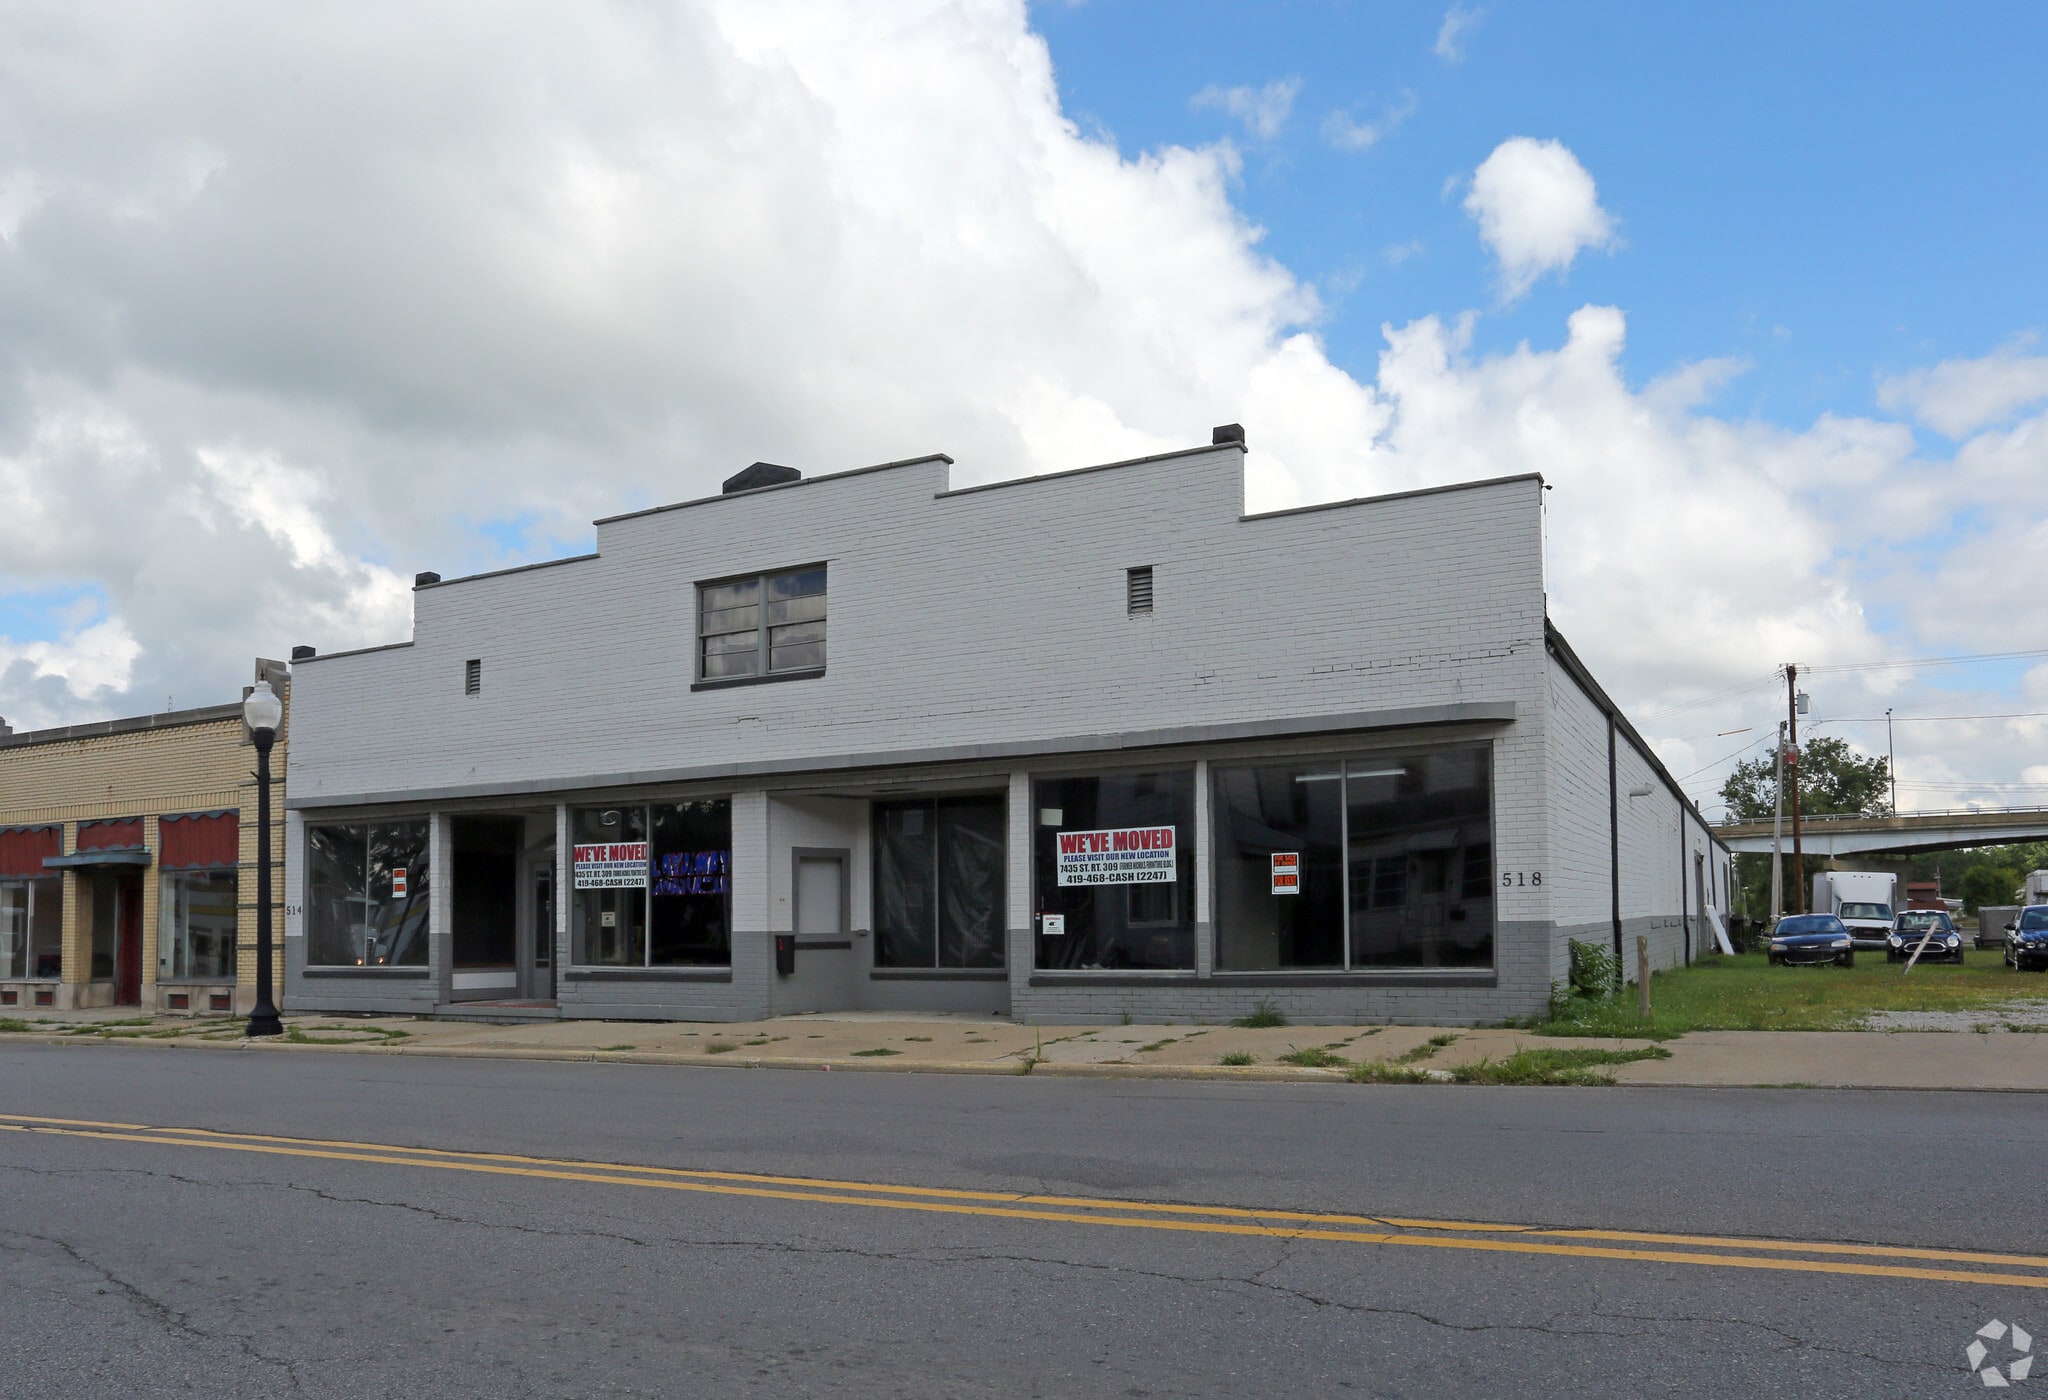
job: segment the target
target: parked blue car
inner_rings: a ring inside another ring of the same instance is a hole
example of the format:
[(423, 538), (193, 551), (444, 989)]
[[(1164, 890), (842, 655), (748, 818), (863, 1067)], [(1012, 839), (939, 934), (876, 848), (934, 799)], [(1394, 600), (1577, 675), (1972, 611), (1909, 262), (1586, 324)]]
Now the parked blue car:
[(2048, 969), (2048, 905), (2033, 905), (2022, 908), (2014, 924), (2005, 925), (2007, 935), (2005, 961), (2017, 971)]
[(1952, 962), (1960, 966), (1964, 961), (1962, 939), (1949, 915), (1945, 912), (1910, 910), (1898, 914), (1888, 939), (1887, 960), (1893, 962), (1907, 961), (1925, 940), (1925, 949), (1919, 953), (1918, 962)]
[(1834, 964), (1847, 968), (1853, 966), (1854, 950), (1850, 933), (1841, 919), (1831, 914), (1790, 915), (1781, 918), (1773, 930), (1768, 949), (1768, 961), (1771, 965)]

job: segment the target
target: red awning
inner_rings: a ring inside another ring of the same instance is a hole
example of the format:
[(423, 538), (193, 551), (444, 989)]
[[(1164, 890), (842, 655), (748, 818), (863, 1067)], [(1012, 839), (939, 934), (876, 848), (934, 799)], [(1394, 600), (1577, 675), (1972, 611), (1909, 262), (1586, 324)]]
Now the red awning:
[(61, 827), (52, 827), (0, 829), (0, 877), (39, 877), (48, 873), (43, 866), (44, 857), (61, 855)]
[(239, 864), (239, 819), (236, 813), (165, 817), (160, 824), (159, 866), (166, 869), (233, 868)]
[(76, 849), (81, 852), (100, 850), (141, 848), (144, 843), (142, 819), (138, 817), (118, 820), (85, 822), (79, 824)]

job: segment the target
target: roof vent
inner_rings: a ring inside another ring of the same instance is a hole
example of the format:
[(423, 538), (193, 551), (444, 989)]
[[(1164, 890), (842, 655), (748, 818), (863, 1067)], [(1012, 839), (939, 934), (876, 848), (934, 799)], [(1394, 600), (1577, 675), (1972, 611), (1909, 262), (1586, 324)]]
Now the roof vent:
[(415, 574), (415, 589), (441, 583), (441, 575), (436, 572), (424, 571)]
[(0, 718), (0, 736), (8, 736), (14, 734), (12, 728), (4, 722), (4, 718)]
[(1232, 423), (1217, 426), (1212, 429), (1212, 446), (1233, 444), (1243, 447), (1247, 444), (1245, 430), (1241, 424)]
[(292, 662), (296, 662), (313, 659), (318, 655), (315, 647), (308, 645), (296, 645), (291, 649), (290, 658)]
[(797, 469), (770, 463), (757, 461), (722, 483), (722, 494), (731, 494), (800, 481), (803, 474)]

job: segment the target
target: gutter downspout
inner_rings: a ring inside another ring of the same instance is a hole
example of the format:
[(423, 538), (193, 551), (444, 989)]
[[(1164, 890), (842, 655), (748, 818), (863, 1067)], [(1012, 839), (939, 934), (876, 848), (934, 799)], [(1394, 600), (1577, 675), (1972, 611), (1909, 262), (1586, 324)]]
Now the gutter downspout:
[(1608, 763), (1610, 822), (1610, 862), (1611, 908), (1613, 948), (1619, 982), (1625, 985), (1627, 978), (1623, 947), (1624, 932), (1622, 919), (1619, 856), (1619, 822), (1617, 766), (1617, 744), (1618, 728), (1616, 716), (1610, 711), (1608, 715)]
[(1684, 965), (1689, 966), (1692, 961), (1692, 934), (1687, 897), (1688, 876), (1687, 867), (1688, 845), (1685, 831), (1686, 813), (1681, 803), (1678, 822), (1680, 865), (1680, 909), (1683, 932)]

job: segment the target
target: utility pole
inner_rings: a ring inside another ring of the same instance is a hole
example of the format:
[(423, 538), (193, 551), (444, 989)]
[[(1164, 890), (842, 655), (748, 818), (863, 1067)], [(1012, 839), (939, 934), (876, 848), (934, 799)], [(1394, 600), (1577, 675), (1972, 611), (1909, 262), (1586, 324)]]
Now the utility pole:
[(1888, 748), (1888, 771), (1890, 779), (1892, 815), (1896, 816), (1899, 810), (1898, 805), (1895, 746), (1893, 732), (1892, 708), (1888, 707), (1886, 712)]
[(1773, 928), (1783, 914), (1782, 886), (1783, 880), (1783, 832), (1786, 723), (1781, 721), (1778, 726), (1775, 756), (1775, 774), (1772, 863), (1771, 871), (1770, 916)]
[(1790, 760), (1791, 815), (1793, 839), (1793, 865), (1792, 870), (1793, 896), (1796, 913), (1808, 913), (1801, 831), (1798, 755), (1796, 665), (1787, 663), (1789, 744), (1787, 755)]

